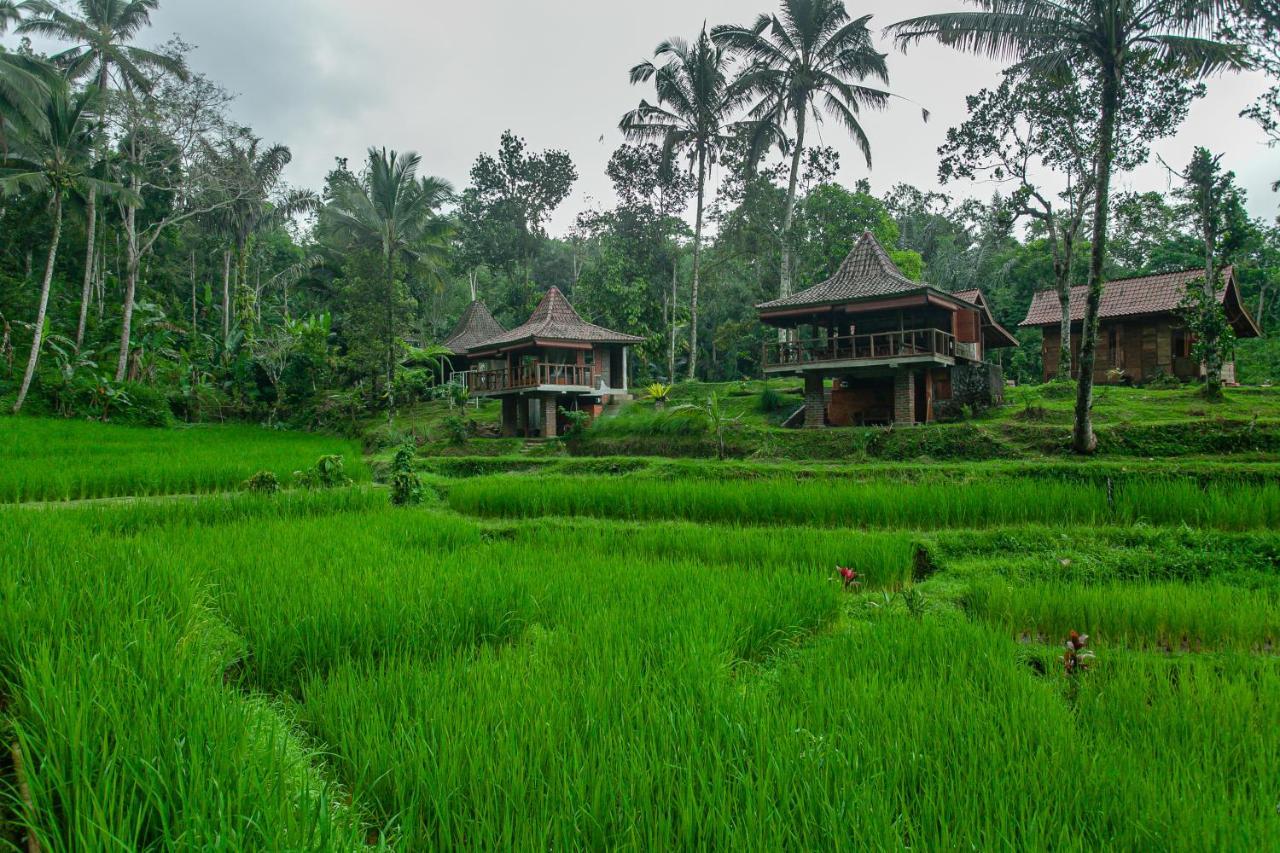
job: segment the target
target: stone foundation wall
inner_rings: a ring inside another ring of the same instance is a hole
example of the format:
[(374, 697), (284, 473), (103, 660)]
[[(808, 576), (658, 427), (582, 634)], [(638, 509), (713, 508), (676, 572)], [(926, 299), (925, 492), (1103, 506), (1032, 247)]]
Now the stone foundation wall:
[(804, 426), (809, 429), (822, 428), (826, 426), (827, 393), (825, 388), (826, 383), (820, 375), (814, 374), (805, 374), (805, 415)]
[(899, 369), (894, 378), (894, 423), (901, 425), (913, 425), (916, 419), (915, 404), (915, 374), (909, 369)]

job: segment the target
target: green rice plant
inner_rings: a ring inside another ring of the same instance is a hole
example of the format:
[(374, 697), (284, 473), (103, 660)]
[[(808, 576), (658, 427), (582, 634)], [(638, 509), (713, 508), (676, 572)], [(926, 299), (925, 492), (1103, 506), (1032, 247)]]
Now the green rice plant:
[(1072, 524), (1134, 523), (1183, 524), (1237, 530), (1280, 526), (1280, 485), (1224, 485), (1203, 489), (1192, 483), (1160, 479), (1130, 481), (1115, 487), (1048, 482), (1013, 478), (970, 483), (952, 489), (932, 484), (876, 482), (800, 482), (778, 478), (742, 483), (697, 481), (653, 482), (633, 479), (541, 477), (535, 481), (497, 477), (460, 482), (449, 490), (449, 505), (462, 513), (492, 517), (591, 516), (608, 518), (675, 519), (744, 525), (818, 524), (839, 527), (933, 528), (1006, 526), (1031, 523)]
[(993, 578), (973, 580), (963, 602), (966, 610), (976, 618), (998, 624), (1014, 634), (1056, 644), (1073, 629), (1089, 634), (1097, 644), (1175, 651), (1228, 648), (1247, 649), (1273, 648), (1280, 639), (1280, 596), (1250, 592), (1219, 584), (1107, 584), (1085, 587), (1073, 584), (1049, 582), (1018, 586)]
[(206, 426), (162, 430), (77, 421), (5, 416), (0, 421), (0, 502), (53, 501), (113, 497), (232, 491), (256, 472), (264, 470), (295, 470), (314, 461), (319, 455), (338, 452), (353, 460), (348, 473), (357, 481), (368, 481), (368, 472), (360, 458), (358, 444), (332, 437), (239, 426)]

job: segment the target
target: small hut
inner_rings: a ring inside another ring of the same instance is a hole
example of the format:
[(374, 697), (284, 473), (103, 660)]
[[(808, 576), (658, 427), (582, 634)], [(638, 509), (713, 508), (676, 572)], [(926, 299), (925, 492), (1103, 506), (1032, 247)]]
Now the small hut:
[(645, 339), (607, 329), (584, 321), (557, 287), (550, 288), (526, 323), (472, 345), (466, 351), (473, 368), (466, 375), (471, 396), (501, 398), (503, 435), (538, 435), (555, 438), (564, 428), (562, 410), (587, 411), (595, 417), (616, 397), (629, 395), (628, 349)]
[(466, 308), (454, 328), (441, 344), (449, 351), (450, 362), (454, 374), (465, 374), (470, 368), (472, 363), (467, 351), (471, 346), (504, 333), (505, 329), (493, 316), (485, 304), (479, 300), (474, 300)]

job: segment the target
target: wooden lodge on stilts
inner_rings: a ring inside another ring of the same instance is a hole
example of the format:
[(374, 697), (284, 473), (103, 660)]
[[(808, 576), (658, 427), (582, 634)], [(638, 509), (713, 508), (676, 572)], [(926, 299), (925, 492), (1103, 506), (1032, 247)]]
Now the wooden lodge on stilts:
[(909, 425), (934, 421), (950, 407), (993, 404), (1003, 401), (1003, 370), (987, 358), (993, 350), (1019, 345), (1013, 335), (995, 320), (981, 292), (949, 293), (904, 276), (870, 232), (864, 233), (834, 276), (803, 291), (756, 306), (761, 321), (780, 330), (779, 339), (764, 346), (763, 363), (766, 376), (792, 375), (804, 378), (804, 428), (888, 424)]
[(611, 401), (629, 396), (629, 348), (645, 339), (607, 329), (584, 321), (558, 288), (551, 288), (524, 324), (468, 346), (466, 381), (470, 396), (481, 398), (496, 397), (502, 400), (502, 435), (552, 438), (564, 432), (563, 411), (585, 411), (596, 418)]

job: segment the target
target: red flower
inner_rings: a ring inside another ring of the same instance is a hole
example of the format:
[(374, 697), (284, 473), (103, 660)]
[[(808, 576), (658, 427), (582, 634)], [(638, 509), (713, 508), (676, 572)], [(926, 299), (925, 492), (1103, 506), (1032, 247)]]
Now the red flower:
[(845, 587), (847, 588), (860, 585), (860, 576), (858, 572), (850, 568), (837, 566), (836, 569), (841, 576)]

